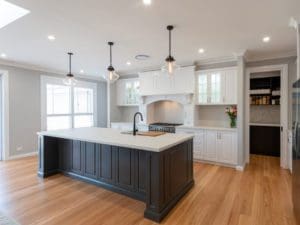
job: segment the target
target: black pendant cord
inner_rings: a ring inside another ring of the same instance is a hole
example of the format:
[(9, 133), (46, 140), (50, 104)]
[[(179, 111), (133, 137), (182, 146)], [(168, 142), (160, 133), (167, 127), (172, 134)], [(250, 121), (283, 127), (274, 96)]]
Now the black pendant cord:
[(72, 64), (72, 57), (73, 53), (70, 52), (68, 53), (69, 57), (69, 72), (68, 76), (71, 77), (73, 77), (72, 70), (72, 66), (71, 68)]
[(169, 57), (171, 57), (171, 29), (169, 29)]
[(71, 55), (73, 54), (69, 53), (69, 74), (71, 74), (71, 66), (72, 60)]
[(110, 45), (110, 66), (112, 66), (112, 45)]

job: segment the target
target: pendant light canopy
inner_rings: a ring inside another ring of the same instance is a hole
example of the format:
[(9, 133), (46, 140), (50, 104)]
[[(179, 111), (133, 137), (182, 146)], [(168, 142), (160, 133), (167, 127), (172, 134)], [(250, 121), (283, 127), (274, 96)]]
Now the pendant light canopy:
[(108, 82), (113, 83), (120, 78), (119, 77), (119, 76), (115, 71), (114, 67), (112, 65), (112, 46), (115, 44), (112, 42), (108, 42), (108, 44), (110, 48), (110, 64), (108, 68), (107, 67), (108, 72), (107, 76), (104, 76), (104, 77)]
[(165, 61), (166, 61), (166, 64), (162, 67), (162, 71), (165, 72), (166, 72), (170, 75), (171, 75), (175, 72), (174, 71), (180, 68), (180, 66), (176, 64), (176, 60), (175, 59), (172, 55), (171, 49), (172, 47), (172, 38), (171, 33), (175, 26), (169, 25), (168, 24), (167, 29), (169, 32), (169, 54)]
[(66, 76), (66, 77), (63, 81), (64, 84), (70, 86), (75, 85), (77, 84), (77, 80), (75, 79), (73, 74), (72, 73), (71, 66), (72, 60), (71, 62), (72, 58), (71, 58), (73, 54), (73, 53), (70, 52), (68, 53), (69, 57), (69, 72)]

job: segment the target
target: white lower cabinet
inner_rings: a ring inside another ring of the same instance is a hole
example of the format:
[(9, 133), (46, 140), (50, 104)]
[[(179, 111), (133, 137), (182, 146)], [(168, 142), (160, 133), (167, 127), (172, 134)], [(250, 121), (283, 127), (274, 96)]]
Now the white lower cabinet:
[(212, 162), (221, 163), (232, 165), (237, 165), (237, 135), (236, 131), (226, 131), (198, 129), (182, 129), (180, 128), (175, 131), (178, 133), (189, 133), (194, 134), (193, 146), (194, 152), (194, 160), (204, 160)]
[(217, 157), (219, 162), (230, 164), (237, 164), (237, 137), (236, 133), (232, 132), (218, 132), (217, 137), (216, 145), (218, 150), (217, 154), (219, 155)]
[(217, 145), (216, 141), (217, 137), (217, 133), (214, 131), (206, 131), (205, 136), (206, 142), (203, 157), (203, 159), (211, 161), (217, 161)]

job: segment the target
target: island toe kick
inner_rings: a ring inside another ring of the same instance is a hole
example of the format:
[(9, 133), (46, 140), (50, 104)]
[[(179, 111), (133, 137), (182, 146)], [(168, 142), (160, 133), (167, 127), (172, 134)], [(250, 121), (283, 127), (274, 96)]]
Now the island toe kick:
[(157, 152), (142, 150), (76, 140), (40, 135), (39, 138), (39, 168), (38, 175), (43, 178), (59, 173), (62, 173), (73, 178), (95, 184), (107, 189), (130, 197), (145, 202), (146, 206), (144, 217), (159, 223), (194, 184), (193, 173), (193, 140), (192, 138), (163, 151)]

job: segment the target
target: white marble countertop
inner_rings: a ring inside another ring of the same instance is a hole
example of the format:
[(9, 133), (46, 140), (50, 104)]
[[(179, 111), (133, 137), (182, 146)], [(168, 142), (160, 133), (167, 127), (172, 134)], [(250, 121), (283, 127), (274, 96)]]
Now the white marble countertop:
[(167, 133), (163, 135), (155, 137), (139, 136), (135, 136), (127, 134), (121, 134), (121, 131), (115, 129), (105, 128), (100, 128), (93, 127), (89, 128), (80, 128), (64, 130), (46, 131), (38, 132), (38, 135), (77, 140), (90, 142), (117, 146), (137, 149), (156, 152), (160, 152), (188, 140), (193, 138), (195, 136), (191, 134), (175, 134)]
[(196, 129), (211, 130), (229, 131), (237, 131), (237, 128), (224, 127), (210, 126), (189, 126), (184, 125), (176, 127), (176, 129)]

